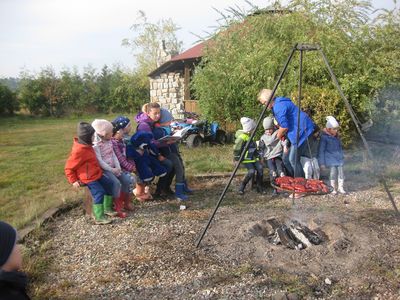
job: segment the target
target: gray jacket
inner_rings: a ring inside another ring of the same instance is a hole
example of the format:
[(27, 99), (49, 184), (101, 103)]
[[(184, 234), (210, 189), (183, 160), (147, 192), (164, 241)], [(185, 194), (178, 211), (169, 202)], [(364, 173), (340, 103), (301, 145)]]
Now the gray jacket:
[(262, 157), (266, 160), (271, 159), (277, 157), (281, 157), (283, 152), (283, 147), (285, 143), (278, 139), (277, 136), (278, 131), (274, 131), (273, 134), (269, 136), (270, 135), (263, 134), (260, 139), (259, 148), (262, 153)]

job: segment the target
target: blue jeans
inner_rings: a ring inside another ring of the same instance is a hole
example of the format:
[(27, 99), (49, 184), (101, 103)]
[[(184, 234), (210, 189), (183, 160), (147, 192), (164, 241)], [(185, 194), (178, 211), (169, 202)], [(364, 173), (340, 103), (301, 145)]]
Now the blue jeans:
[[(294, 177), (304, 177), (304, 172), (302, 168), (302, 166), (300, 162), (300, 157), (303, 156), (309, 157), (308, 144), (307, 140), (305, 141), (304, 141), (302, 145), (300, 145), (297, 149), (295, 145), (291, 145), (289, 153), (289, 161), (293, 170)], [(313, 138), (311, 134), (307, 139)], [(296, 148), (297, 150), (297, 156), (296, 153)]]
[(88, 183), (87, 184), (88, 187), (92, 196), (94, 204), (102, 204), (104, 199), (105, 194), (106, 195), (112, 195), (113, 189), (113, 182), (107, 177), (103, 175), (101, 175), (103, 176), (99, 179), (95, 181)]
[(112, 195), (113, 198), (117, 198), (120, 196), (121, 188), (121, 183), (120, 181), (111, 171), (103, 170), (103, 174), (110, 180), (113, 182), (113, 186)]
[(121, 184), (121, 192), (126, 193), (126, 194), (130, 193), (130, 188), (134, 183), (135, 185), (135, 179), (133, 176), (126, 172), (122, 172), (120, 176), (118, 178)]

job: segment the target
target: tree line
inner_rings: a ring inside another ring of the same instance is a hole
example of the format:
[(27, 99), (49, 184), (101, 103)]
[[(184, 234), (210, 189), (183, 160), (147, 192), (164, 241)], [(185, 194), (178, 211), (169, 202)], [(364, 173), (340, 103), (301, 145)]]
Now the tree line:
[(22, 108), (34, 115), (49, 116), (54, 116), (58, 117), (67, 114), (75, 114), (99, 112), (115, 112), (119, 111), (132, 112), (140, 110), (142, 104), (146, 102), (149, 97), (149, 91), (147, 81), (141, 76), (133, 71), (124, 70), (118, 66), (110, 68), (106, 65), (99, 71), (90, 66), (84, 68), (83, 74), (79, 74), (78, 70), (74, 67), (72, 70), (66, 69), (57, 74), (51, 66), (43, 69), (38, 73), (33, 75), (25, 71), (19, 79), (19, 85), (16, 91), (14, 92), (4, 84), (0, 83), (0, 114), (11, 114)]

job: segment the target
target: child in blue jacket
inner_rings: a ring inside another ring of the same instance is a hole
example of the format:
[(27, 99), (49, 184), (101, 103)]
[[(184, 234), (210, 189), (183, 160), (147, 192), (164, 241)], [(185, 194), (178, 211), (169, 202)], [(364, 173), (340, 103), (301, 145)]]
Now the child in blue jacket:
[(333, 189), (332, 194), (337, 194), (338, 192), (342, 194), (346, 194), (344, 187), (344, 174), (343, 169), (344, 161), (344, 157), (342, 145), (338, 133), (339, 128), (339, 124), (333, 116), (329, 116), (325, 119), (327, 120), (326, 127), (323, 131), (320, 139), (318, 159), (322, 169), (325, 166), (330, 168), (330, 184)]

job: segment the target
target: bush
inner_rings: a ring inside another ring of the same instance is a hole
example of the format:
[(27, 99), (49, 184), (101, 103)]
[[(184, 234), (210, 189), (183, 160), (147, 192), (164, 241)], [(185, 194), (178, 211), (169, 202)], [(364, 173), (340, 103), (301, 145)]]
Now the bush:
[[(207, 44), (201, 65), (196, 70), (192, 85), (199, 100), (202, 112), (211, 119), (215, 119), (221, 122), (225, 120), (237, 122), (241, 116), (257, 117), (262, 110), (255, 99), (260, 89), (273, 87), (294, 44), (299, 43), (319, 44), (327, 57), (343, 91), (356, 113), (363, 122), (373, 111), (373, 98), (376, 93), (390, 83), (398, 82), (400, 75), (395, 68), (399, 63), (397, 59), (393, 68), (387, 61), (387, 57), (400, 57), (400, 47), (396, 48), (398, 41), (392, 46), (393, 39), (388, 39), (391, 33), (399, 31), (398, 14), (382, 13), (379, 22), (371, 22), (367, 13), (372, 9), (369, 1), (340, 1), (334, 5), (329, 1), (317, 1), (297, 0), (290, 2), (287, 7), (275, 6), (280, 10), (276, 13), (269, 12), (253, 14), (243, 19), (227, 18), (228, 29), (216, 34)], [(302, 108), (311, 108), (316, 114), (312, 117), (320, 127), (324, 127), (326, 115), (335, 115), (342, 125), (344, 142), (348, 143), (356, 132), (345, 106), (331, 80), (324, 63), (318, 52), (305, 52), (303, 56), (303, 100)], [(296, 52), (276, 94), (288, 96), (297, 102), (299, 71), (299, 54)]]
[(15, 93), (14, 93), (6, 86), (2, 84), (0, 84), (0, 114), (14, 114), (14, 112), (18, 110), (18, 102)]

